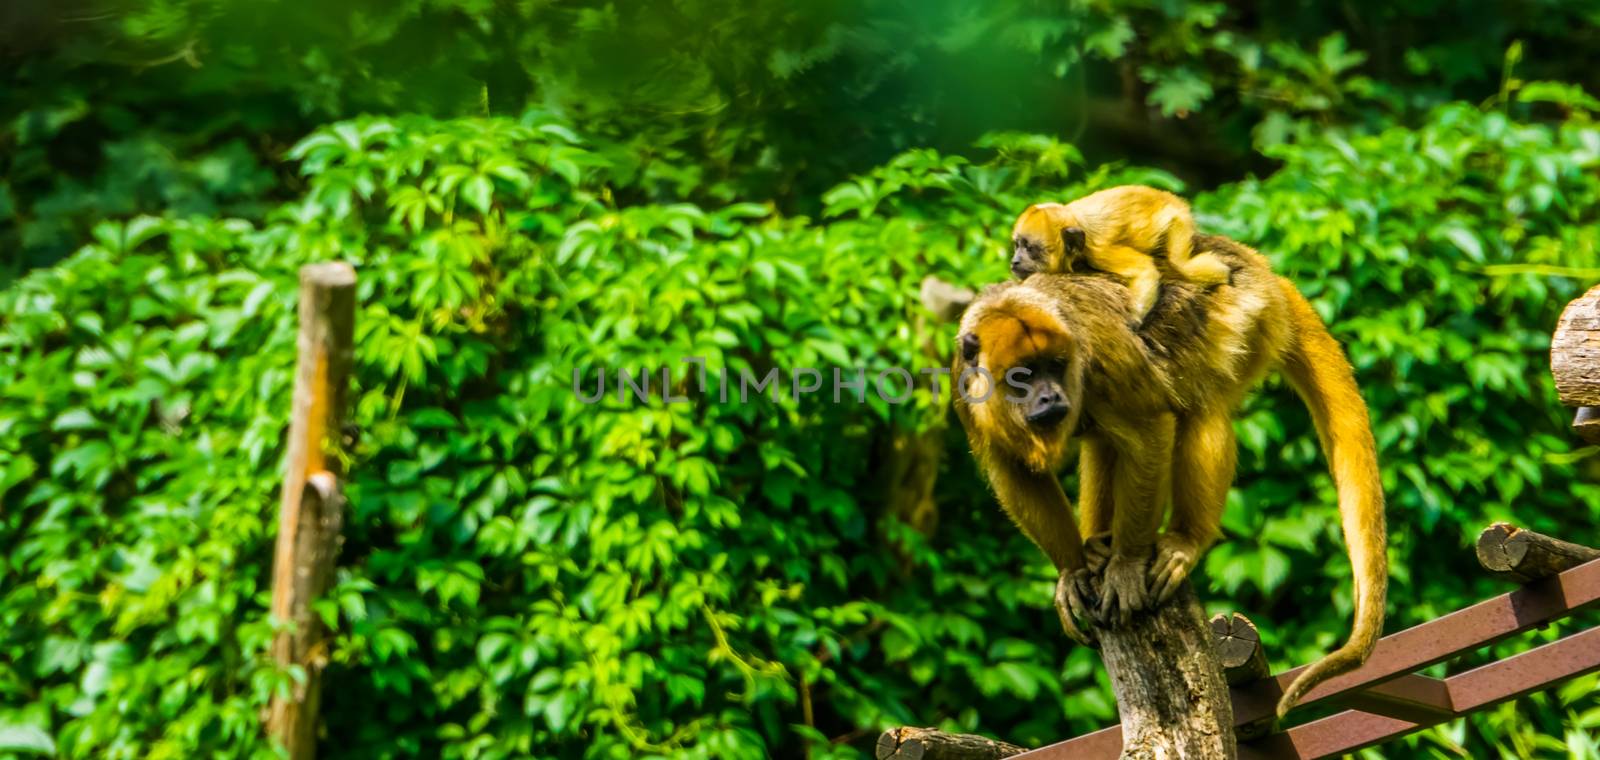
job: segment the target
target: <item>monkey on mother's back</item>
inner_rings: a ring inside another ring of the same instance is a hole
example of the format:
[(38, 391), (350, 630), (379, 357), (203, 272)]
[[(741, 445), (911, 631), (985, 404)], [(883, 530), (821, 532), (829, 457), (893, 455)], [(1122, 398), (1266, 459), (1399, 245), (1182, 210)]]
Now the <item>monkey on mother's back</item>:
[[(1144, 325), (1135, 332), (1126, 319), (1129, 294), (1117, 279), (1092, 273), (1077, 275), (1038, 274), (985, 289), (962, 318), (953, 375), (962, 385), (954, 400), (969, 441), (1003, 508), (1063, 573), (1059, 594), (1076, 616), (1107, 622), (1165, 600), (1191, 571), (1202, 552), (1218, 538), (1226, 494), (1235, 476), (1236, 454), (1232, 417), (1242, 399), (1268, 371), (1279, 369), (1309, 408), (1333, 476), (1355, 579), (1355, 619), (1350, 641), (1306, 670), (1286, 691), (1279, 704), (1280, 716), (1314, 685), (1362, 664), (1381, 635), (1387, 580), (1384, 504), (1369, 417), (1345, 354), (1303, 296), (1254, 250), (1220, 236), (1201, 235), (1194, 244), (1227, 264), (1232, 283), (1212, 288), (1179, 281), (1167, 282)], [(1110, 531), (1111, 549), (1095, 608), (1081, 537)], [(1071, 435), (1080, 436), (1078, 519), (1057, 480)], [(1015, 402), (998, 386), (1002, 378), (1028, 390)], [(1068, 614), (1062, 622), (1079, 641), (1087, 639)], [(1173, 509), (1165, 532), (1160, 531), (1169, 498)]]
[[(1196, 227), (1190, 208), (1183, 199), (1167, 191), (1141, 185), (1124, 185), (1101, 190), (1068, 203), (1040, 203), (1027, 207), (1012, 227), (1012, 273), (1021, 279), (1035, 273), (1067, 274), (1095, 270), (1119, 276), (1130, 290), (1129, 311), (1136, 323), (1143, 323), (1154, 305), (1163, 279), (1210, 285), (1226, 284), (1231, 273), (1225, 262), (1195, 246)], [(1165, 260), (1167, 277), (1155, 261), (1158, 255)]]

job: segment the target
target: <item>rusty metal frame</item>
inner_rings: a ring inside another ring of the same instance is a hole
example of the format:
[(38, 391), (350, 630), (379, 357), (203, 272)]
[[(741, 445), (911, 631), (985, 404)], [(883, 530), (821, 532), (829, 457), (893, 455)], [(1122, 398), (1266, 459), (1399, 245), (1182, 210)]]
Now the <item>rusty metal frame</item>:
[[(1239, 758), (1324, 758), (1337, 756), (1459, 717), (1600, 669), (1600, 628), (1585, 630), (1508, 658), (1439, 680), (1414, 672), (1560, 619), (1600, 602), (1600, 560), (1595, 560), (1381, 639), (1364, 667), (1325, 682), (1307, 694), (1301, 705), (1326, 702), (1351, 709), (1258, 739), (1241, 742)], [(1304, 667), (1231, 688), (1236, 726), (1258, 725), (1271, 717), (1282, 691)], [(1121, 728), (1115, 726), (1016, 756), (1020, 760), (1087, 760), (1116, 758), (1121, 752)]]

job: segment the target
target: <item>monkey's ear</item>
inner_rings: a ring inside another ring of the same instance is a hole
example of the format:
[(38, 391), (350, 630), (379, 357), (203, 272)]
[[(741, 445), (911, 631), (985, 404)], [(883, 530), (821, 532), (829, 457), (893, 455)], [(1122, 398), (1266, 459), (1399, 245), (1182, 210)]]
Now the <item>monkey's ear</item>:
[(965, 333), (960, 335), (958, 340), (962, 354), (963, 360), (970, 362), (975, 361), (980, 349), (980, 342), (977, 336), (972, 333)]
[(1086, 245), (1086, 233), (1081, 227), (1071, 226), (1062, 229), (1061, 234), (1063, 244), (1065, 251), (1075, 251), (1082, 250)]

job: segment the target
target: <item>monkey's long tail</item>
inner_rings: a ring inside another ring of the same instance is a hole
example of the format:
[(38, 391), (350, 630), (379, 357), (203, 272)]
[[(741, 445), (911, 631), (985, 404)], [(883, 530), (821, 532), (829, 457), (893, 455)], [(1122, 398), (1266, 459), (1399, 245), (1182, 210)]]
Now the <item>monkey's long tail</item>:
[(1368, 414), (1346, 355), (1311, 306), (1288, 280), (1279, 279), (1287, 297), (1294, 338), (1285, 357), (1283, 372), (1309, 409), (1336, 485), (1344, 535), (1353, 567), (1355, 608), (1352, 633), (1346, 644), (1311, 665), (1292, 682), (1279, 701), (1277, 713), (1282, 718), (1308, 691), (1323, 681), (1363, 665), (1382, 634), (1388, 576), (1384, 503), (1374, 441)]

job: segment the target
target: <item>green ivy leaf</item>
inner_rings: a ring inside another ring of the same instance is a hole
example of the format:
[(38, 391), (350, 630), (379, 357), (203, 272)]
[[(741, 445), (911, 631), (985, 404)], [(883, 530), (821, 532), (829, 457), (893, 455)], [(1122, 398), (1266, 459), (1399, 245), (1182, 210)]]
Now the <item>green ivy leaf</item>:
[(1213, 96), (1211, 84), (1189, 68), (1161, 69), (1147, 67), (1140, 72), (1143, 77), (1154, 85), (1147, 97), (1148, 102), (1158, 107), (1164, 116), (1183, 115), (1200, 110), (1201, 106)]
[(52, 737), (43, 729), (30, 725), (22, 725), (0, 721), (0, 751), (4, 751), (51, 756), (56, 755), (56, 746)]
[(493, 196), (493, 184), (490, 178), (484, 175), (473, 175), (462, 184), (461, 191), (462, 198), (470, 205), (481, 213), (487, 214), (491, 207)]

